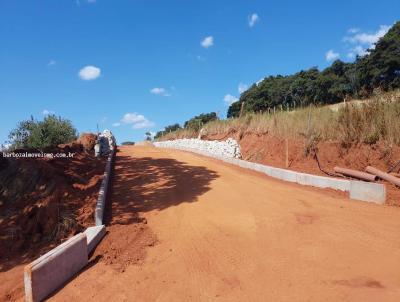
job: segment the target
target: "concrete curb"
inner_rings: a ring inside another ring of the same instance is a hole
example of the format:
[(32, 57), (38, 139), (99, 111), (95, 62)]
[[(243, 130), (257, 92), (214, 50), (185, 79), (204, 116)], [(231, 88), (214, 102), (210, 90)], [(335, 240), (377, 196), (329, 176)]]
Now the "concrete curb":
[[(312, 186), (320, 188), (329, 188), (346, 192), (349, 192), (349, 197), (352, 199), (362, 201), (373, 202), (379, 204), (383, 204), (386, 199), (386, 187), (382, 184), (372, 183), (361, 181), (356, 181), (315, 175), (288, 170), (264, 165), (233, 158), (226, 158), (213, 154), (207, 152), (180, 146), (175, 147), (167, 147), (172, 149), (176, 149), (188, 152), (196, 153), (201, 155), (214, 158), (244, 168), (260, 172), (274, 178), (303, 185)], [(159, 145), (155, 144), (156, 147), (161, 148), (167, 148)]]
[(380, 204), (384, 204), (386, 200), (386, 188), (383, 184), (371, 183), (360, 181), (355, 181), (351, 180), (350, 183), (349, 197), (352, 199), (365, 201), (372, 202)]
[(110, 181), (112, 165), (114, 160), (115, 149), (113, 149), (109, 155), (107, 161), (105, 170), (99, 193), (98, 199), (96, 205), (94, 217), (96, 226), (99, 226), (103, 225), (104, 211), (106, 200), (109, 185)]
[(41, 301), (81, 270), (88, 263), (87, 244), (86, 234), (81, 233), (71, 238), (26, 266), (25, 265), (24, 272), (25, 301), (32, 302)]
[(25, 265), (24, 272), (25, 300), (29, 302), (41, 301), (70, 279), (88, 263), (88, 256), (106, 234), (106, 229), (102, 222), (109, 183), (114, 159), (115, 149), (113, 149), (108, 157), (105, 170), (96, 205), (94, 218), (95, 218), (95, 226), (87, 228), (84, 232), (76, 235), (26, 266)]
[(98, 226), (88, 227), (84, 232), (86, 236), (87, 240), (87, 254), (89, 255), (94, 249), (106, 234), (106, 229), (104, 225), (100, 225), (102, 226)]

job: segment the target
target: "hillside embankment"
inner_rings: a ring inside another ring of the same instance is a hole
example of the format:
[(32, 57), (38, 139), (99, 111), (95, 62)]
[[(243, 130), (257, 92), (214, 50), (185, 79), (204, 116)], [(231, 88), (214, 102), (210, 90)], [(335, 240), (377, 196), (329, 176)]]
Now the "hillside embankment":
[[(357, 100), (345, 103), (321, 107), (310, 107), (292, 111), (281, 111), (273, 113), (257, 114), (247, 114), (240, 118), (213, 121), (203, 126), (200, 132), (187, 129), (181, 129), (163, 136), (160, 140), (171, 140), (179, 138), (187, 138), (200, 137), (204, 140), (215, 140), (224, 141), (228, 138), (233, 138), (239, 143), (243, 159), (276, 167), (285, 168), (297, 171), (319, 175), (334, 174), (333, 167), (338, 166), (362, 171), (369, 165), (387, 172), (400, 161), (400, 91), (395, 91), (388, 93), (380, 94), (362, 102)], [(400, 206), (400, 189), (386, 182), (388, 191), (388, 197), (387, 204)], [(399, 173), (400, 164), (392, 172)]]
[[(104, 172), (105, 160), (94, 156), (94, 152), (86, 149), (93, 147), (91, 143), (85, 140), (44, 150), (45, 153), (73, 155), (72, 157), (10, 158), (0, 157), (0, 258), (0, 301), (12, 301), (23, 294), (22, 272), (23, 266), (71, 236), (94, 224), (94, 211), (99, 189)], [(35, 150), (27, 150), (15, 150), (14, 153), (39, 152)]]

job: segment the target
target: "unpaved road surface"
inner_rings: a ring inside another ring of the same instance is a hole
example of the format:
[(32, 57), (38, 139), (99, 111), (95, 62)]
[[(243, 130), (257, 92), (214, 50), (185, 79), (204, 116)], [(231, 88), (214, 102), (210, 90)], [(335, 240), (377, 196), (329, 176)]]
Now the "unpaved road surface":
[[(400, 209), (349, 200), (343, 194), (285, 183), (262, 175), (189, 153), (145, 147), (122, 147), (117, 156), (110, 212), (109, 233), (97, 249), (106, 253), (107, 245), (112, 250), (117, 250), (112, 240), (127, 242), (132, 255), (124, 255), (131, 265), (117, 267), (110, 262), (110, 256), (124, 253), (108, 253), (108, 261), (100, 258), (53, 296), (50, 301), (361, 301), (400, 301)], [(131, 227), (139, 223), (145, 226), (139, 234)], [(137, 213), (147, 224), (137, 218)]]

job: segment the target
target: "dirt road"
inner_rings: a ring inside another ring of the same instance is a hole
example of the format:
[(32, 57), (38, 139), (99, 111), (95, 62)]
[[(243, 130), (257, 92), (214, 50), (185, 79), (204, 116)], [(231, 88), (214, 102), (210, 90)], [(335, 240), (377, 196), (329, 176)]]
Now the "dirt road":
[[(304, 187), (275, 180), (262, 175), (189, 153), (145, 147), (122, 148), (117, 157), (114, 184), (109, 211), (109, 233), (98, 248), (93, 264), (52, 297), (49, 301), (364, 301), (400, 301), (400, 209), (348, 200), (343, 194)], [(119, 254), (129, 265), (119, 263)], [(129, 252), (117, 247), (124, 243)]]

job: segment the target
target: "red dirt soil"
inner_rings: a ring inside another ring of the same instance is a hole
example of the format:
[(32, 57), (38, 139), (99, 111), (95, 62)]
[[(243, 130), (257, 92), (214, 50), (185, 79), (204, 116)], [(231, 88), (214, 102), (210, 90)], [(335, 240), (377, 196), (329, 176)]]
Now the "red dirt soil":
[[(187, 152), (147, 147), (121, 147), (121, 152), (117, 153), (113, 187), (111, 195), (112, 206), (105, 212), (112, 217), (107, 228), (109, 233), (98, 248), (100, 260), (82, 272), (51, 297), (49, 301), (324, 301), (375, 301), (396, 302), (400, 300), (399, 249), (400, 208), (350, 200), (333, 192), (276, 180), (265, 175)], [(138, 255), (131, 243), (141, 249), (138, 262), (122, 261), (124, 270), (110, 263), (109, 254), (119, 258), (121, 253), (110, 254), (113, 246), (131, 249), (121, 258), (132, 259)], [(141, 238), (157, 238), (157, 243), (150, 247), (144, 245)], [(134, 225), (147, 221), (146, 227), (138, 234)]]
[[(111, 202), (106, 209), (107, 234), (90, 258), (90, 265), (49, 299), (51, 301), (192, 301), (228, 300), (235, 301), (396, 301), (400, 297), (397, 266), (399, 212), (396, 208), (348, 200), (346, 196), (332, 190), (321, 190), (275, 180), (259, 173), (222, 163), (212, 159), (174, 150), (162, 150), (149, 147), (123, 147), (117, 154), (113, 185), (110, 195)], [(22, 300), (22, 270), (13, 269), (0, 276), (0, 292), (7, 288), (6, 300)], [(266, 139), (263, 143), (274, 146), (263, 153), (266, 164), (275, 165), (268, 161), (279, 160), (279, 142)], [(240, 140), (245, 159), (255, 160), (249, 153), (252, 147), (261, 150), (263, 145), (258, 138)], [(293, 160), (290, 167), (297, 170), (307, 167), (300, 157), (304, 144), (298, 142), (299, 161)], [(320, 174), (311, 164), (313, 158), (304, 157), (309, 164), (311, 173)], [(284, 154), (282, 156), (280, 168), (284, 166)], [(268, 159), (268, 150), (275, 155)], [(20, 287), (12, 286), (20, 281)], [(322, 162), (327, 159), (320, 156)]]
[(107, 236), (99, 245), (91, 258), (92, 261), (101, 262), (108, 266), (109, 265), (117, 272), (123, 273), (129, 265), (137, 264), (138, 265), (142, 264), (145, 258), (147, 247), (152, 246), (156, 243), (156, 238), (146, 224), (146, 220), (145, 219), (139, 222), (127, 225), (111, 225), (107, 227)]
[(72, 152), (76, 154), (71, 158), (25, 158), (9, 159), (7, 163), (3, 163), (0, 171), (0, 301), (13, 301), (23, 296), (23, 266), (35, 259), (66, 239), (90, 226), (94, 223), (93, 215), (100, 185), (104, 172), (105, 160), (96, 158), (92, 154), (85, 152), (82, 145), (74, 143), (69, 145), (61, 145), (45, 152)]
[(84, 149), (89, 151), (94, 149), (95, 144), (96, 144), (97, 137), (98, 136), (92, 133), (82, 133), (79, 138), (78, 137), (77, 143), (82, 144)]
[[(345, 148), (338, 142), (319, 142), (316, 147), (318, 157), (321, 165), (324, 170), (334, 174), (333, 167), (338, 166), (363, 171), (369, 165), (377, 168), (386, 171), (394, 165), (400, 160), (400, 147), (396, 146), (389, 148), (382, 142), (372, 145), (361, 144)], [(208, 135), (202, 138), (209, 140), (225, 140), (229, 137), (233, 137), (239, 142), (244, 160), (260, 163), (267, 165), (286, 169), (286, 152), (285, 139), (280, 138), (265, 134), (243, 133), (227, 133), (229, 134)], [(300, 172), (327, 176), (319, 168), (317, 163), (312, 154), (305, 156), (305, 142), (302, 140), (288, 140), (289, 165), (288, 169)], [(400, 189), (389, 183), (381, 181), (386, 185), (387, 191), (387, 205), (400, 206)], [(394, 172), (399, 172), (400, 166), (398, 166)]]

